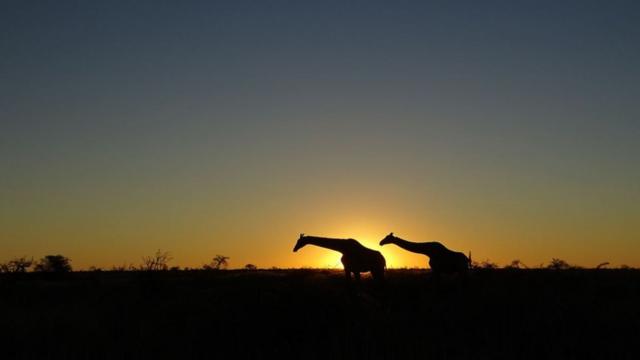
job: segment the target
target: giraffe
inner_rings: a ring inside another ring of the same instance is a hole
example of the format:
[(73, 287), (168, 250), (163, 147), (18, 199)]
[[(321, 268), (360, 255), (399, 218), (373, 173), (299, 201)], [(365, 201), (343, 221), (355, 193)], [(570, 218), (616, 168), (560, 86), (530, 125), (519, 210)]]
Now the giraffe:
[(397, 237), (391, 233), (380, 241), (379, 245), (394, 244), (408, 251), (425, 255), (430, 257), (429, 264), (434, 275), (437, 276), (441, 274), (456, 273), (467, 274), (470, 266), (470, 258), (467, 258), (463, 253), (450, 250), (438, 242), (424, 242), (420, 243), (407, 241)]
[(293, 250), (295, 252), (307, 245), (313, 245), (337, 251), (343, 254), (341, 261), (344, 267), (345, 274), (348, 281), (351, 281), (351, 274), (352, 272), (357, 283), (360, 281), (360, 272), (370, 272), (375, 280), (379, 282), (384, 280), (384, 270), (386, 266), (386, 261), (380, 252), (367, 248), (362, 245), (355, 239), (339, 239), (311, 236), (307, 236), (301, 234)]

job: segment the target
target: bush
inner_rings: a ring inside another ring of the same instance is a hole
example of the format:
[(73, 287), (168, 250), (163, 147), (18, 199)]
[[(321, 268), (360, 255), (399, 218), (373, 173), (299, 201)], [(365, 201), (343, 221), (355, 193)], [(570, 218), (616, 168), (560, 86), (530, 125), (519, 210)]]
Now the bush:
[(72, 268), (70, 264), (70, 259), (64, 256), (60, 255), (48, 255), (43, 258), (39, 260), (35, 266), (34, 271), (41, 272), (58, 273), (62, 273), (71, 272)]
[(488, 269), (490, 270), (499, 268), (497, 267), (499, 266), (495, 263), (487, 259), (481, 263), (479, 267), (482, 269)]
[(550, 263), (547, 267), (548, 269), (557, 270), (565, 270), (571, 268), (571, 266), (565, 261), (560, 259), (554, 258), (553, 258)]
[(9, 273), (26, 273), (27, 269), (31, 267), (33, 263), (33, 258), (29, 259), (25, 257), (15, 258), (6, 263), (0, 264), (0, 272)]
[(221, 255), (217, 255), (211, 260), (213, 261), (209, 264), (205, 264), (202, 269), (209, 270), (219, 270), (227, 267), (228, 265), (228, 261), (230, 258), (226, 256)]
[(168, 264), (173, 258), (171, 257), (169, 252), (164, 252), (158, 249), (155, 254), (151, 256), (142, 257), (143, 263), (141, 266), (141, 270), (150, 271), (159, 271), (168, 269)]
[(527, 268), (527, 266), (521, 261), (517, 259), (515, 260), (513, 260), (509, 265), (505, 266), (505, 269), (510, 269), (510, 270)]

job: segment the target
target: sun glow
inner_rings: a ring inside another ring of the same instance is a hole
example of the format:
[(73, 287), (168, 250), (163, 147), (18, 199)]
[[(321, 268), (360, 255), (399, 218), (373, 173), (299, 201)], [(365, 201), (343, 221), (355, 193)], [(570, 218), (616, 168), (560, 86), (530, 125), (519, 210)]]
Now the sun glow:
[[(394, 268), (407, 266), (406, 262), (403, 258), (402, 253), (389, 246), (383, 247), (378, 244), (385, 234), (384, 231), (365, 230), (362, 226), (355, 226), (344, 227), (348, 230), (343, 233), (334, 233), (325, 236), (339, 238), (352, 238), (356, 240), (366, 247), (373, 250), (380, 251), (385, 258), (386, 262), (387, 268)], [(317, 261), (315, 262), (315, 266), (320, 268), (343, 269), (341, 259), (342, 255), (338, 252), (324, 249), (320, 249), (324, 253), (317, 257)]]
[(327, 250), (327, 254), (319, 259), (317, 266), (321, 268), (338, 269), (342, 269), (343, 267), (341, 260), (342, 254), (331, 250)]
[[(319, 256), (317, 262), (315, 266), (319, 268), (340, 269), (344, 269), (341, 260), (342, 254), (335, 251), (323, 249), (320, 250), (327, 253)], [(384, 257), (385, 257), (387, 268), (395, 268), (407, 266), (403, 261), (401, 261), (399, 256), (395, 253), (394, 249), (390, 249), (389, 247), (371, 246), (365, 246), (367, 247), (381, 252)]]

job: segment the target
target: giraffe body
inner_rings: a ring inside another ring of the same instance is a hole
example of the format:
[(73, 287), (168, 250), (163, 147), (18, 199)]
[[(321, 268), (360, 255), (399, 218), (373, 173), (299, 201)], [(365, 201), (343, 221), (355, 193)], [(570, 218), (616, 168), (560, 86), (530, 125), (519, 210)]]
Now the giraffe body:
[(337, 251), (343, 254), (341, 261), (344, 267), (345, 275), (350, 279), (352, 273), (357, 281), (360, 277), (360, 273), (366, 272), (370, 272), (375, 280), (384, 280), (384, 270), (386, 266), (386, 261), (380, 252), (365, 247), (354, 239), (339, 239), (308, 236), (301, 234), (293, 250), (295, 252), (307, 245), (313, 245)]
[(382, 240), (379, 245), (394, 244), (408, 251), (425, 255), (429, 257), (429, 264), (432, 270), (435, 275), (443, 274), (458, 273), (466, 274), (469, 269), (470, 261), (463, 253), (450, 250), (442, 244), (438, 242), (424, 242), (420, 243), (407, 241), (400, 238), (396, 237), (391, 233)]

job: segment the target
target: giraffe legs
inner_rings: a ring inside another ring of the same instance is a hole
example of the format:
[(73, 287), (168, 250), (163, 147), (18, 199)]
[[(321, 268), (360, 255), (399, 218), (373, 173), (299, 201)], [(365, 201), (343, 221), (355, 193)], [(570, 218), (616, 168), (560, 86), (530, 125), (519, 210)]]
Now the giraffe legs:
[(347, 285), (349, 288), (353, 288), (354, 284), (352, 284), (351, 277), (352, 272), (353, 274), (354, 279), (356, 289), (358, 286), (359, 288), (361, 276), (359, 272), (350, 270), (350, 269), (345, 268), (345, 276), (347, 281)]
[(354, 272), (354, 276), (356, 285), (359, 285), (360, 283), (360, 281), (361, 277), (359, 272)]
[(380, 283), (384, 282), (384, 269), (380, 269), (382, 270), (378, 270), (372, 271), (372, 276), (375, 281)]
[[(353, 272), (353, 276), (356, 283), (357, 284), (361, 283), (360, 282), (361, 277), (359, 272)], [(351, 275), (352, 271), (345, 269), (345, 273), (346, 279), (350, 284), (351, 281)]]

